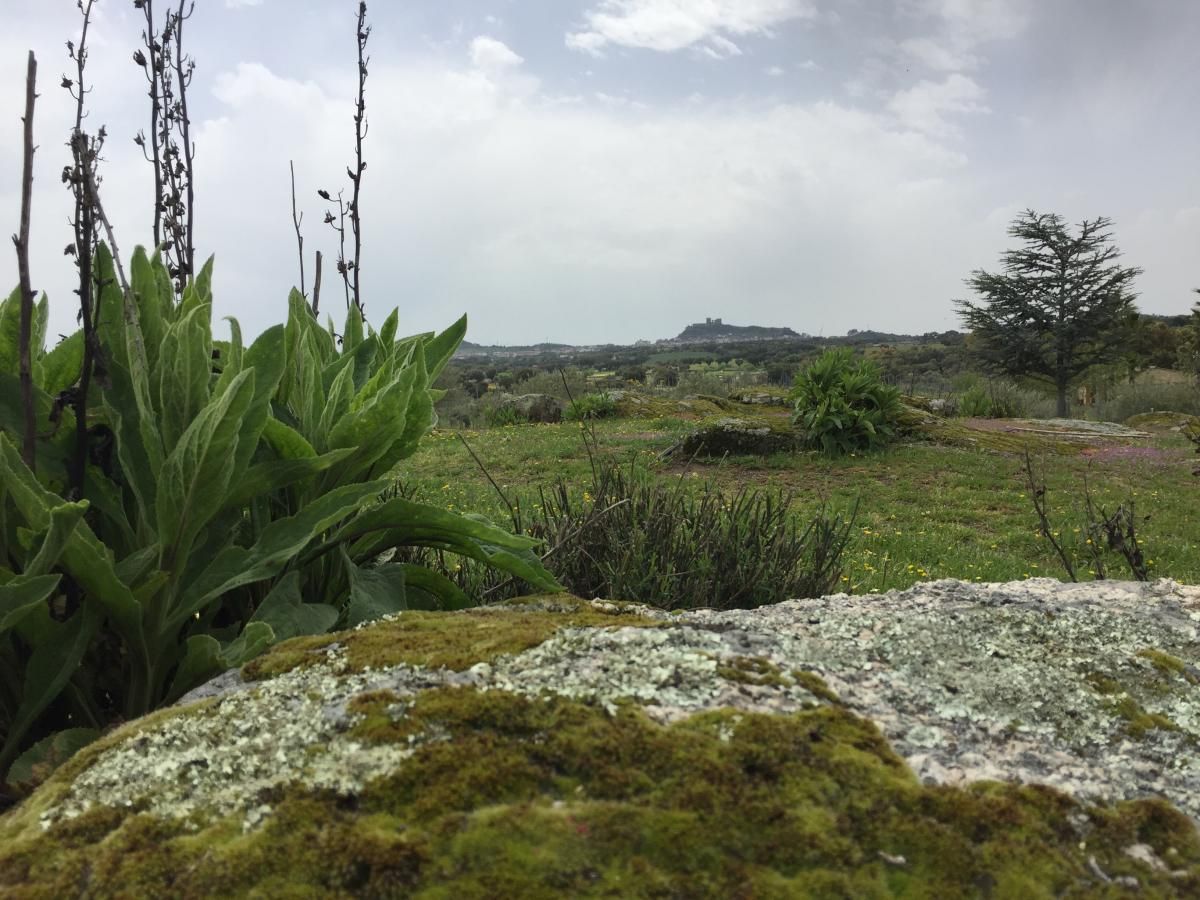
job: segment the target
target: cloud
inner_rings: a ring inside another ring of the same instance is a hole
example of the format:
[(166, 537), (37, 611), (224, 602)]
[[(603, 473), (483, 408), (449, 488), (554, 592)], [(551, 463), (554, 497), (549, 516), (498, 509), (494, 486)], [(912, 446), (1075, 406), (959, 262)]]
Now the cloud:
[(524, 62), (523, 58), (512, 50), (503, 42), (487, 36), (478, 36), (472, 40), (470, 47), (470, 57), (473, 64), (478, 68), (487, 71), (494, 71), (507, 69), (519, 66)]
[(983, 44), (1015, 38), (1026, 29), (1031, 18), (1029, 0), (908, 0), (900, 6), (902, 13), (916, 20), (931, 31), (900, 41), (897, 48), (900, 59), (937, 72), (963, 72), (977, 69), (982, 60), (978, 50)]
[(939, 82), (924, 80), (908, 89), (897, 92), (888, 103), (888, 108), (897, 118), (903, 126), (939, 138), (956, 137), (959, 133), (958, 127), (948, 122), (946, 117), (951, 114), (981, 113), (989, 111), (982, 101), (984, 93), (981, 87), (969, 77), (956, 73)]
[[(920, 271), (916, 221), (941, 221), (945, 209), (959, 207), (954, 181), (965, 159), (923, 135), (894, 128), (889, 117), (831, 104), (711, 102), (652, 109), (609, 96), (563, 104), (544, 91), (517, 95), (501, 73), (431, 61), (399, 67), (372, 67), (375, 94), (388, 97), (387, 113), (374, 112), (366, 148), (363, 281), (372, 322), (400, 303), (408, 331), (440, 327), (464, 309), (470, 313), (475, 340), (617, 340), (666, 335), (694, 317), (697, 305), (716, 309), (736, 298), (748, 321), (768, 318), (809, 330), (891, 324), (865, 310), (896, 279), (911, 281), (938, 299), (957, 287), (960, 272)], [(201, 197), (248, 199), (204, 207), (200, 244), (216, 250), (218, 314), (238, 314), (248, 334), (274, 320), (296, 266), (290, 235), (287, 158), (295, 156), (308, 249), (325, 248), (327, 263), (335, 256), (334, 238), (318, 225), (324, 208), (312, 193), (344, 169), (349, 142), (331, 123), (348, 120), (346, 85), (331, 81), (292, 81), (259, 64), (242, 64), (218, 80), (223, 115), (204, 123), (197, 142), (203, 147)], [(888, 248), (871, 256), (881, 265), (846, 267), (836, 263), (850, 246)], [(817, 307), (834, 295), (844, 298), (836, 315), (815, 323)], [(341, 296), (327, 279), (325, 297)]]
[(598, 56), (609, 45), (672, 52), (701, 45), (701, 51), (715, 58), (741, 54), (729, 36), (770, 35), (774, 27), (796, 20), (815, 18), (816, 12), (810, 0), (603, 0), (585, 14), (585, 26), (566, 35), (567, 47)]
[(225, 0), (224, 4), (227, 9), (235, 9), (260, 6), (264, 0)]

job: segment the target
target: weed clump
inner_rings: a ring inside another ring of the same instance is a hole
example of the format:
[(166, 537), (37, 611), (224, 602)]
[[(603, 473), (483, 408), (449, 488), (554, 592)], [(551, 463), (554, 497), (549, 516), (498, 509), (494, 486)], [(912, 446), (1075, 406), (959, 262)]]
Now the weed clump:
[(617, 411), (617, 402), (606, 392), (585, 394), (577, 399), (572, 399), (564, 412), (564, 418), (573, 421), (583, 421), (616, 417)]
[[(511, 503), (514, 531), (544, 541), (543, 562), (569, 591), (581, 597), (601, 597), (636, 602), (663, 609), (747, 609), (792, 599), (823, 596), (835, 592), (843, 571), (843, 557), (850, 542), (854, 513), (845, 515), (821, 509), (807, 521), (793, 514), (791, 494), (743, 487), (730, 494), (707, 482), (695, 489), (681, 480), (659, 481), (638, 466), (596, 458), (592, 485), (581, 494), (562, 477), (551, 488), (541, 488), (534, 503)], [(436, 550), (406, 549), (405, 560), (439, 568), (468, 594), (490, 601), (507, 599), (527, 591), (518, 580), (498, 578), (476, 564), (445, 567)]]
[(900, 391), (885, 383), (877, 366), (866, 358), (856, 362), (849, 347), (827, 351), (796, 376), (791, 396), (794, 402), (794, 421), (803, 430), (805, 445), (829, 456), (841, 456), (854, 452), (878, 449), (895, 437), (901, 408)]

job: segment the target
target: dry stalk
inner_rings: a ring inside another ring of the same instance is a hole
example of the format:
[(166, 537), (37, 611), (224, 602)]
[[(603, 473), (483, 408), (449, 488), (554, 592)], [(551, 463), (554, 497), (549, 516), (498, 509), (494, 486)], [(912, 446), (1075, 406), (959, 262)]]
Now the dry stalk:
[(36, 467), (36, 421), (33, 397), (31, 347), (34, 292), (31, 283), (29, 260), (29, 241), (32, 195), (34, 143), (33, 120), (36, 97), (37, 60), (32, 50), (28, 52), (25, 111), (23, 118), (23, 148), (22, 181), (19, 232), (13, 236), (18, 263), (20, 293), (19, 374), (24, 430), (22, 444), (22, 454), (25, 464), (33, 471)]

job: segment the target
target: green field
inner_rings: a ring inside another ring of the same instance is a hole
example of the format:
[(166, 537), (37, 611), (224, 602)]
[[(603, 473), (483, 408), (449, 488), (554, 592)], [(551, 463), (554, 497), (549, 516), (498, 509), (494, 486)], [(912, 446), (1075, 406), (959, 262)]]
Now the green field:
[[(832, 460), (806, 453), (662, 464), (658, 454), (695, 423), (664, 419), (603, 421), (596, 426), (601, 452), (639, 461), (657, 476), (701, 485), (706, 479), (731, 490), (743, 484), (792, 491), (797, 516), (810, 515), (824, 502), (837, 511), (859, 507), (854, 542), (848, 551), (843, 582), (848, 593), (874, 592), (941, 578), (999, 581), (1045, 576), (1065, 579), (1066, 574), (1049, 542), (1038, 535), (1036, 515), (1029, 499), (1022, 453), (915, 443), (899, 444), (880, 454)], [(1057, 453), (1034, 453), (1035, 469), (1044, 470), (1050, 518), (1062, 542), (1077, 555), (1079, 577), (1088, 578), (1083, 487), (1086, 478), (1096, 504), (1109, 510), (1132, 498), (1138, 515), (1138, 532), (1153, 574), (1187, 583), (1200, 583), (1200, 528), (1194, 513), (1200, 482), (1192, 473), (1197, 460), (1184, 437), (1168, 434), (1138, 441), (1132, 453), (1086, 446)], [(462, 444), (464, 437), (511, 500), (529, 507), (537, 504), (537, 489), (564, 477), (583, 498), (592, 477), (578, 423), (557, 425), (523, 425), (469, 432), (438, 430), (428, 437), (407, 468), (406, 482), (428, 500), (439, 498), (447, 508), (481, 513), (507, 524), (508, 511)], [(1113, 557), (1108, 577), (1129, 578), (1128, 569)]]

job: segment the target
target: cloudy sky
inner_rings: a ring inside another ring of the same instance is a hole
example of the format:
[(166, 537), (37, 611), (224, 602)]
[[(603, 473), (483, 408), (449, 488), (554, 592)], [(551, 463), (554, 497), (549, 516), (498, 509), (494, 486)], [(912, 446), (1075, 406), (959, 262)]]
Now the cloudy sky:
[[(1145, 267), (1138, 287), (1145, 312), (1186, 313), (1200, 283), (1200, 128), (1195, 102), (1200, 3), (1190, 0), (424, 0), (369, 3), (371, 24), (362, 275), (368, 317), (376, 324), (397, 305), (407, 332), (443, 327), (465, 310), (475, 342), (619, 342), (666, 337), (706, 315), (830, 336), (853, 328), (913, 332), (957, 327), (951, 302), (972, 268), (996, 266), (1013, 214), (1028, 207), (1078, 219), (1108, 215), (1127, 263)], [(353, 0), (198, 0), (184, 38), (198, 65), (190, 96), (197, 153), (197, 244), (216, 257), (216, 313), (237, 316), (248, 334), (282, 319), (298, 270), (290, 213), (288, 160), (295, 162), (307, 252), (337, 253), (316, 189), (338, 190), (353, 152), (354, 16)], [(41, 67), (32, 278), (51, 298), (53, 334), (72, 330), (69, 197), (59, 181), (74, 105), (58, 82), (71, 68), (63, 45), (80, 27), (74, 0), (0, 0), (0, 211), (15, 232), (19, 209), (20, 125), (26, 50), (35, 50)], [(130, 58), (140, 39), (141, 15), (129, 0), (98, 0), (92, 33), (90, 125), (108, 125), (103, 191), (124, 251), (150, 240), (151, 173), (131, 139), (149, 116), (142, 75)], [(16, 284), (15, 258), (6, 240), (0, 282)], [(339, 293), (327, 265), (322, 307), (335, 311)]]

